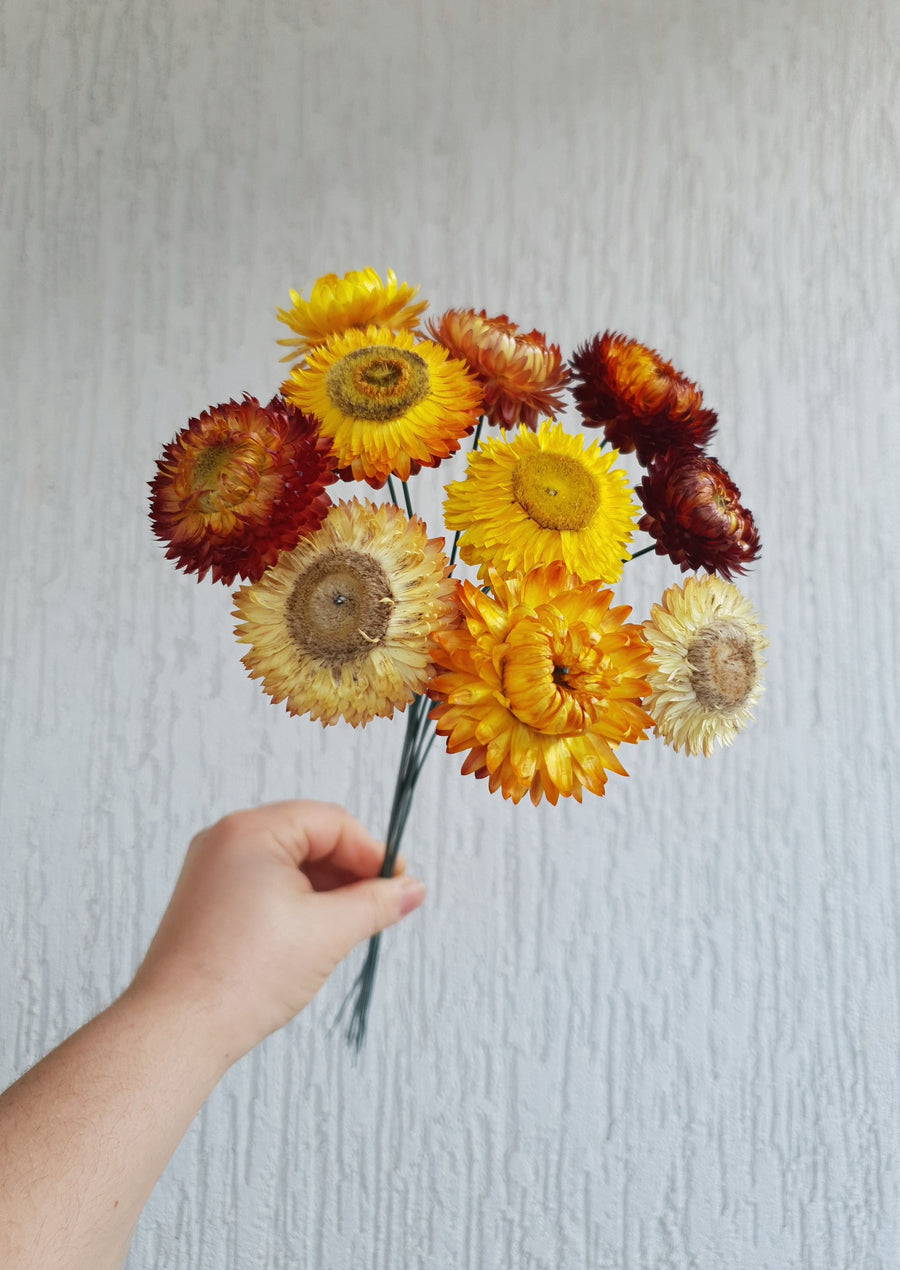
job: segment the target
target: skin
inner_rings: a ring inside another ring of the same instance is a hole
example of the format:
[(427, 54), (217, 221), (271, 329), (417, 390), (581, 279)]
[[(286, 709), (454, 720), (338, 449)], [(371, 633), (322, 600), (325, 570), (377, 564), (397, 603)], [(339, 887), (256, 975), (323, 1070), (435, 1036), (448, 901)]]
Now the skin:
[(343, 957), (358, 943), (417, 908), (425, 896), (422, 883), (404, 876), (378, 879), (385, 848), (343, 809), (322, 802), (292, 801), (232, 814), (193, 838), (168, 909), (132, 984), (118, 1000), (35, 1066), (0, 1097), (0, 1264), (7, 1270), (116, 1270), (123, 1265), (138, 1216), (177, 1144), (213, 1088), (233, 1063), (304, 1008)]

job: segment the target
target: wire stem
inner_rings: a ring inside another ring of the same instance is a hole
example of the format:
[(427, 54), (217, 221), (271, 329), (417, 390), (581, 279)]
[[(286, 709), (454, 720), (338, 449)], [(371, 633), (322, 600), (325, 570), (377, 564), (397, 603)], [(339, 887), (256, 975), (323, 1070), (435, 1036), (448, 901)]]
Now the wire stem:
[[(482, 429), (487, 416), (481, 415), (474, 433), (470, 453), (477, 452)], [(450, 569), (452, 569), (456, 560), (458, 545), (461, 531), (456, 530), (449, 560)]]
[[(397, 856), (411, 807), (414, 791), (435, 735), (428, 718), (428, 699), (423, 695), (418, 695), (409, 709), (385, 841), (385, 854), (380, 873), (383, 878), (393, 876)], [(364, 963), (335, 1020), (336, 1027), (339, 1023), (352, 1000), (352, 1009), (346, 1035), (348, 1045), (359, 1055), (365, 1040), (381, 939), (380, 932), (369, 940)]]

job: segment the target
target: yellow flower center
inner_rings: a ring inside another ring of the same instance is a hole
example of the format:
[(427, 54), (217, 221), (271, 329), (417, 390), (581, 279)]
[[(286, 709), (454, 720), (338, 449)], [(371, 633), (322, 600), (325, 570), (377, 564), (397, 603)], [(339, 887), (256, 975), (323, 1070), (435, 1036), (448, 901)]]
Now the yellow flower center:
[(371, 421), (384, 422), (399, 418), (429, 395), (430, 387), (428, 367), (424, 359), (412, 351), (387, 345), (369, 347), (352, 351), (333, 364), (326, 374), (326, 389), (329, 399), (345, 416)]
[(222, 442), (204, 448), (197, 454), (190, 476), (190, 490), (197, 496), (196, 507), (206, 515), (212, 515), (237, 506), (245, 501), (258, 486), (260, 478), (260, 449), (248, 442), (233, 444)]
[(582, 530), (589, 524), (599, 505), (599, 490), (591, 473), (575, 458), (571, 456), (542, 452), (526, 456), (520, 460), (513, 472), (512, 483), (514, 497), (531, 519), (544, 528), (555, 530)]
[(214, 489), (217, 483), (219, 474), (228, 461), (233, 451), (230, 445), (222, 443), (203, 448), (196, 457), (191, 476), (191, 487), (193, 491)]
[(580, 623), (567, 632), (561, 615), (548, 609), (541, 609), (541, 617), (523, 618), (508, 632), (502, 672), (502, 688), (512, 713), (523, 723), (545, 735), (580, 735), (594, 725), (604, 705), (608, 686), (601, 652), (592, 643), (589, 630)]
[(385, 638), (394, 601), (387, 575), (379, 562), (369, 555), (349, 549), (336, 549), (325, 552), (314, 560), (297, 578), (286, 605), (286, 622), (291, 638), (302, 653), (336, 670), (343, 665), (365, 658)]
[(687, 652), (687, 660), (692, 667), (691, 684), (697, 700), (701, 706), (711, 710), (736, 710), (744, 703), (756, 684), (758, 671), (751, 638), (738, 624), (725, 620), (718, 620), (700, 630), (692, 640)]

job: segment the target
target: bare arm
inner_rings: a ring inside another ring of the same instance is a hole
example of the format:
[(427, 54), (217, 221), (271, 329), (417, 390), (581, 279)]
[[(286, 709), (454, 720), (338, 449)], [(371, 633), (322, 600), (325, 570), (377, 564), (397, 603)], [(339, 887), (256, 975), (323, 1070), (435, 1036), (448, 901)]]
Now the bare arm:
[(118, 1270), (124, 1261), (137, 1218), (174, 1149), (212, 1089), (231, 1064), (302, 1009), (353, 945), (415, 909), (425, 896), (421, 884), (408, 878), (377, 879), (384, 849), (347, 813), (326, 803), (290, 802), (232, 815), (193, 839), (170, 905), (133, 984), (118, 1001), (56, 1049), (0, 1097), (0, 1264), (7, 1270)]

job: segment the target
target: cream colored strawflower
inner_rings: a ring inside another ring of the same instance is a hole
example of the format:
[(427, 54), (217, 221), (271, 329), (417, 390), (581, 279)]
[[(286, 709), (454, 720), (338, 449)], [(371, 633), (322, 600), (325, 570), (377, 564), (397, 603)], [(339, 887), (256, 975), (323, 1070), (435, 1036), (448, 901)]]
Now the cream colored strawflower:
[(673, 585), (664, 592), (660, 604), (652, 605), (651, 616), (643, 625), (644, 633), (652, 648), (648, 678), (652, 693), (645, 705), (665, 743), (692, 755), (711, 755), (716, 741), (727, 746), (752, 719), (752, 708), (762, 693), (762, 651), (769, 645), (750, 603), (733, 584), (712, 575), (687, 577), (683, 585)]

